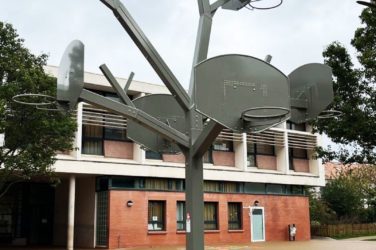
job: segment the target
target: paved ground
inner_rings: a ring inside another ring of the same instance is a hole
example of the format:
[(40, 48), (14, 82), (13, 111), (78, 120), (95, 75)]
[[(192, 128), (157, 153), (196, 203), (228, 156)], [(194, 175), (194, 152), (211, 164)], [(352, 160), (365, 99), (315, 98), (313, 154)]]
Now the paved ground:
[[(376, 240), (376, 236), (370, 236), (368, 237), (362, 237), (343, 240), (334, 240), (330, 238), (326, 238), (314, 239), (310, 241), (284, 242), (277, 242), (255, 243), (245, 245), (209, 246), (206, 247), (205, 250), (376, 250), (376, 241), (370, 241), (372, 240)], [(123, 250), (185, 250), (185, 247), (182, 246), (178, 247), (158, 247), (138, 248), (134, 248), (120, 249)], [(52, 248), (10, 248), (6, 248), (0, 247), (3, 250), (51, 250)], [(63, 248), (54, 248), (52, 250), (63, 250)]]

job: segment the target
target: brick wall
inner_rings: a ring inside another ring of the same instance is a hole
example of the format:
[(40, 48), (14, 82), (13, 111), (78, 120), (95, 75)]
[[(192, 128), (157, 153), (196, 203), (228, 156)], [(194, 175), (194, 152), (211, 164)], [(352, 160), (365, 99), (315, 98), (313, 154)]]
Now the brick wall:
[[(109, 248), (120, 248), (137, 246), (180, 245), (185, 245), (185, 234), (176, 231), (176, 202), (184, 200), (184, 193), (172, 192), (121, 191), (110, 191), (109, 226)], [(297, 228), (297, 240), (310, 240), (309, 214), (308, 197), (286, 196), (260, 195), (232, 194), (205, 194), (205, 201), (213, 201), (218, 202), (219, 208), (219, 230), (205, 233), (205, 244), (245, 243), (250, 242), (251, 237), (250, 232), (250, 223), (249, 210), (244, 208), (242, 214), (243, 230), (234, 231), (232, 232), (228, 231), (227, 202), (242, 202), (242, 206), (248, 206), (256, 200), (260, 202), (260, 206), (264, 207), (265, 211), (265, 232), (267, 241), (279, 241), (288, 240), (287, 227), (288, 224), (296, 224)], [(149, 233), (147, 227), (148, 200), (161, 200), (166, 201), (166, 231), (159, 233)], [(135, 204), (131, 207), (126, 207), (127, 200), (132, 200)]]
[(133, 159), (133, 143), (131, 142), (115, 141), (105, 140), (104, 143), (104, 156), (109, 157), (118, 158), (129, 159)]
[(277, 170), (277, 163), (276, 158), (275, 156), (261, 155), (257, 155), (256, 158), (256, 163), (258, 168), (260, 169)]
[(185, 158), (184, 154), (180, 153), (178, 154), (163, 154), (163, 159), (162, 157), (163, 161), (167, 162), (180, 163), (185, 163)]
[(213, 151), (212, 154), (213, 160), (213, 164), (219, 166), (235, 166), (235, 153), (233, 152), (217, 151)]
[(308, 173), (310, 172), (309, 165), (309, 160), (303, 159), (293, 159), (293, 161), (294, 171), (299, 172), (304, 172)]

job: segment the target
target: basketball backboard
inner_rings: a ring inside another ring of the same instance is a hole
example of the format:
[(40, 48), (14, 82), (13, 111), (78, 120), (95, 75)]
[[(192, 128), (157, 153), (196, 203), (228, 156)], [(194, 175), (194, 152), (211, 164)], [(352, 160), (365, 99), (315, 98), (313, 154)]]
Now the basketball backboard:
[(214, 120), (227, 128), (237, 132), (258, 132), (284, 121), (289, 118), (290, 109), (289, 90), (288, 78), (280, 71), (276, 68), (262, 60), (250, 56), (240, 55), (222, 55), (204, 61), (195, 66), (194, 73), (196, 87), (194, 92), (196, 103), (196, 110), (209, 118)]
[(79, 97), (84, 85), (84, 44), (78, 40), (74, 40), (69, 44), (64, 53), (61, 60), (59, 67), (57, 82), (57, 94), (56, 98), (59, 103), (64, 107), (69, 106), (72, 110), (76, 105), (78, 101)]
[[(177, 130), (184, 133), (187, 131), (187, 125), (184, 111), (172, 95), (164, 94), (155, 94), (137, 98), (133, 102), (135, 107), (151, 115), (164, 123)], [(128, 119), (127, 128), (127, 135), (128, 137), (144, 147), (156, 152), (165, 153), (176, 153), (180, 152), (179, 147), (174, 143), (165, 139), (160, 135), (148, 129), (136, 122)]]
[(239, 10), (245, 6), (250, 3), (250, 0), (229, 0), (227, 3), (223, 4), (222, 8), (225, 9), (234, 10), (236, 10), (234, 11)]
[(332, 101), (334, 96), (332, 82), (332, 71), (330, 67), (326, 65), (317, 63), (310, 63), (302, 66), (294, 70), (289, 76), (290, 82), (291, 108), (291, 116), (290, 121), (297, 123), (303, 123), (309, 120), (315, 119), (322, 112), (323, 112)]

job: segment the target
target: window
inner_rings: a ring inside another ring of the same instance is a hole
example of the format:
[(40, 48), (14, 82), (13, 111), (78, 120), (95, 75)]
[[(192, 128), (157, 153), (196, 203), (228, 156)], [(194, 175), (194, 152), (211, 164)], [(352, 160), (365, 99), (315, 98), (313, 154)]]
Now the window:
[(248, 143), (247, 146), (247, 166), (250, 167), (257, 167), (256, 155), (269, 155), (274, 156), (275, 154), (275, 149), (273, 145), (261, 144)]
[(287, 121), (286, 126), (287, 124), (287, 129), (299, 131), (306, 131), (306, 124), (304, 123), (300, 124), (296, 124), (290, 121)]
[(221, 191), (220, 184), (219, 182), (215, 181), (204, 181), (204, 192), (219, 192)]
[(148, 206), (148, 230), (151, 231), (164, 231), (165, 229), (165, 201), (149, 201)]
[(162, 160), (162, 155), (161, 153), (148, 150), (146, 151), (145, 152), (145, 158), (148, 159), (158, 160)]
[(242, 204), (240, 203), (230, 202), (232, 203), (228, 203), (228, 224), (229, 230), (237, 230), (242, 229)]
[(218, 210), (217, 212), (218, 207), (218, 203), (216, 202), (205, 202), (204, 207), (204, 229), (207, 230), (218, 230)]
[(83, 125), (82, 130), (82, 153), (84, 154), (99, 155), (103, 155), (103, 128), (98, 126), (95, 126)]
[(244, 193), (264, 194), (265, 194), (266, 190), (265, 184), (263, 183), (245, 183), (244, 186)]
[(145, 178), (145, 187), (146, 189), (155, 190), (168, 190), (168, 183), (169, 185), (168, 179), (151, 178), (147, 178), (146, 180)]
[(104, 139), (107, 140), (124, 141), (131, 141), (127, 138), (127, 134), (125, 129), (113, 128), (106, 127), (105, 129), (104, 127)]
[(108, 212), (108, 193), (107, 191), (103, 191), (101, 192), (97, 192), (97, 199), (96, 220), (96, 246), (107, 246), (108, 234), (108, 216), (107, 218)]
[(216, 151), (220, 151), (233, 152), (233, 143), (232, 141), (224, 140), (216, 140), (213, 144), (213, 150)]
[(290, 148), (289, 149), (289, 169), (291, 170), (295, 170), (294, 163), (293, 159), (308, 159), (308, 154), (306, 149)]
[(176, 214), (177, 228), (178, 231), (182, 231), (185, 230), (186, 221), (185, 220), (186, 209), (185, 208), (185, 202), (183, 201), (178, 201), (177, 204)]
[(213, 163), (213, 157), (212, 150), (213, 152), (212, 145), (204, 155), (203, 158), (203, 162), (206, 163)]
[(270, 194), (286, 194), (286, 187), (285, 185), (275, 184), (267, 184), (267, 193)]

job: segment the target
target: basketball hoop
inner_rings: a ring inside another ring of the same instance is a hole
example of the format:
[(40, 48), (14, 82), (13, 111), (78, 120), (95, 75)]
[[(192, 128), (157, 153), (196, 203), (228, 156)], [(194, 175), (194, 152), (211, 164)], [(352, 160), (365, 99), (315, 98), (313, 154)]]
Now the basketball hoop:
[(43, 94), (25, 93), (26, 94), (21, 94), (13, 96), (12, 99), (15, 102), (22, 105), (34, 106), (35, 108), (39, 110), (50, 111), (63, 111), (63, 110), (57, 102), (55, 97), (48, 95)]
[(290, 114), (290, 110), (282, 107), (254, 107), (256, 108), (252, 108), (248, 109), (242, 113), (242, 119), (247, 122), (251, 122), (255, 120), (262, 119), (269, 119), (280, 118), (286, 116), (289, 112)]
[(35, 107), (42, 106), (48, 106), (56, 103), (56, 98), (48, 95), (42, 94), (26, 93), (24, 94), (19, 94), (12, 97), (12, 100), (17, 103), (19, 104), (33, 106), (37, 106)]
[(324, 110), (326, 111), (322, 111), (317, 117), (319, 119), (329, 119), (338, 117), (342, 116), (342, 112), (335, 110)]
[(245, 128), (250, 129), (251, 132), (261, 132), (265, 130), (282, 122), (287, 119), (290, 112), (290, 110), (282, 107), (257, 107), (248, 109), (241, 114), (241, 118), (243, 121)]
[[(276, 3), (274, 5), (268, 6), (260, 6), (254, 5), (254, 3), (264, 1), (262, 0), (251, 0), (249, 4), (248, 4), (246, 8), (249, 10), (268, 10), (276, 8), (283, 4), (283, 0), (275, 0)], [(274, 1), (267, 0), (265, 1), (268, 2), (272, 2)]]

